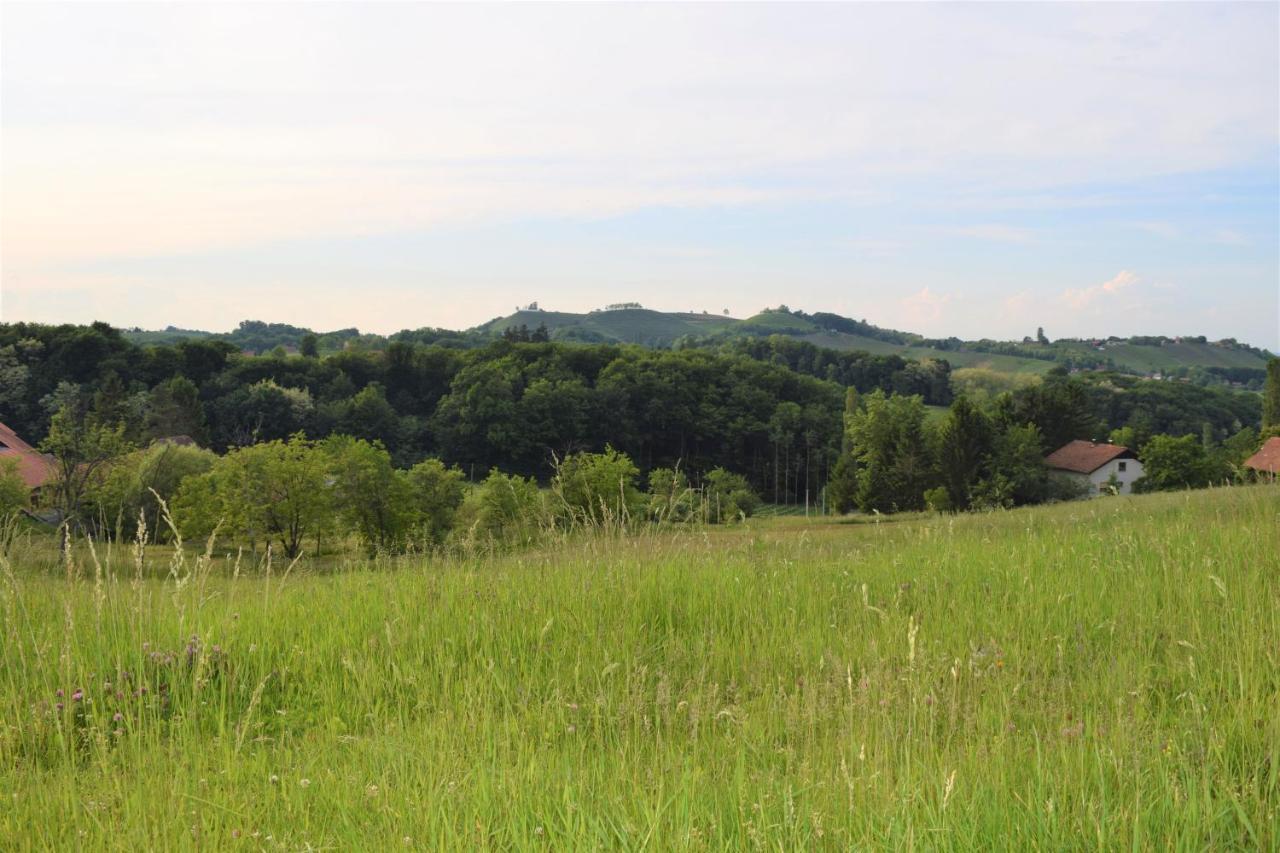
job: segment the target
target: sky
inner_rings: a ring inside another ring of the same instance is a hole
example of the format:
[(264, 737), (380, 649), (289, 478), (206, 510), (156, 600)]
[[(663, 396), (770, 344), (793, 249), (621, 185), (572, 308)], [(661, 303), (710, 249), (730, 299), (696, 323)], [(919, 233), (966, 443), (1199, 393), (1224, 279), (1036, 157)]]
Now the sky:
[(832, 312), (926, 335), (1020, 339), (1042, 326), (1050, 337), (1205, 333), (1280, 350), (1280, 4), (453, 5), (350, 3), (4, 4), (0, 13), (0, 319), (227, 330), (244, 318), (380, 332), (429, 326), (465, 329), (535, 300), (544, 308), (578, 312), (616, 302), (748, 316), (769, 305)]

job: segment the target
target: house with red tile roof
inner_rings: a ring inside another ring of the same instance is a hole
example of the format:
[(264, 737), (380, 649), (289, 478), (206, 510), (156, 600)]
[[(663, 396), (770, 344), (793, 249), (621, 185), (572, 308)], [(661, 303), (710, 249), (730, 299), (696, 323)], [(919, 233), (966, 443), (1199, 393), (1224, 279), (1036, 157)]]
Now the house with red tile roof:
[(1280, 436), (1269, 438), (1257, 452), (1244, 461), (1243, 466), (1261, 474), (1280, 478)]
[(1090, 494), (1094, 496), (1111, 493), (1113, 488), (1119, 495), (1132, 493), (1132, 484), (1143, 476), (1143, 468), (1135, 453), (1125, 446), (1079, 440), (1075, 440), (1054, 451), (1046, 457), (1045, 464), (1057, 474), (1074, 479), (1088, 486)]
[(16, 461), (17, 469), (27, 486), (34, 492), (38, 490), (54, 477), (54, 469), (51, 459), (30, 446), (7, 426), (0, 422), (0, 460), (12, 459)]

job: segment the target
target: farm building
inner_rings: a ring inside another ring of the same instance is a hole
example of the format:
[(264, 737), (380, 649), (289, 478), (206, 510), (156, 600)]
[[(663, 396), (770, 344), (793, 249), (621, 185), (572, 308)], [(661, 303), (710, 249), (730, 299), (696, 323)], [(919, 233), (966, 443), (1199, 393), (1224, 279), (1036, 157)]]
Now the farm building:
[(1268, 474), (1274, 477), (1280, 476), (1280, 437), (1270, 437), (1257, 452), (1244, 461), (1244, 466), (1260, 474)]
[(48, 456), (41, 454), (22, 439), (7, 426), (0, 422), (0, 460), (12, 459), (17, 461), (17, 469), (26, 484), (34, 494), (53, 477), (53, 468)]
[(1046, 456), (1045, 463), (1052, 471), (1088, 484), (1091, 496), (1106, 494), (1113, 484), (1120, 495), (1132, 493), (1132, 484), (1143, 475), (1143, 467), (1133, 451), (1124, 446), (1075, 440)]

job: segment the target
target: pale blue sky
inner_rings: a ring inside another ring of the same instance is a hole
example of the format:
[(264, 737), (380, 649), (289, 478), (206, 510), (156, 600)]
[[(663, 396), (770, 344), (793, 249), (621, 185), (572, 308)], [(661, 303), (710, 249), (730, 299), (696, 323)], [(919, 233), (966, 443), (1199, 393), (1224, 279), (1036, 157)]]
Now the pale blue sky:
[(228, 329), (243, 317), (386, 332), (409, 326), (472, 326), (529, 301), (566, 311), (631, 300), (664, 310), (754, 311), (780, 302), (935, 335), (1021, 337), (1042, 324), (1051, 336), (1167, 333), (1231, 336), (1280, 350), (1280, 18), (1277, 4), (721, 5), (438, 6), (401, 4), (119, 4), (5, 4), (0, 32), (3, 318)]

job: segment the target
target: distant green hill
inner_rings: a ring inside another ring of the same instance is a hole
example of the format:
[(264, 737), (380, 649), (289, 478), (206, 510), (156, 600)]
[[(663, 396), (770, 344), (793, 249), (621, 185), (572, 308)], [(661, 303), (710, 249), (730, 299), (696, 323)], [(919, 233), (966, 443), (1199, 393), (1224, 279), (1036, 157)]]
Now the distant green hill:
[[(1054, 342), (932, 339), (913, 333), (881, 328), (863, 321), (821, 312), (809, 314), (780, 306), (743, 319), (716, 314), (655, 311), (630, 304), (584, 313), (524, 309), (462, 332), (434, 329), (406, 330), (386, 338), (349, 329), (316, 334), (322, 352), (354, 346), (379, 350), (393, 340), (475, 347), (502, 336), (522, 341), (544, 327), (551, 340), (642, 345), (661, 349), (674, 346), (713, 346), (739, 338), (783, 335), (829, 349), (899, 355), (909, 359), (946, 359), (954, 368), (979, 367), (1005, 373), (1044, 373), (1056, 366), (1085, 369), (1108, 369), (1140, 375), (1159, 375), (1261, 388), (1268, 352), (1230, 340), (1210, 342), (1202, 338), (1141, 337), (1088, 340), (1062, 339)], [(218, 334), (170, 327), (162, 331), (128, 330), (124, 335), (139, 344), (157, 344), (204, 337), (218, 338), (250, 352), (263, 352), (277, 346), (295, 350), (310, 330), (289, 325), (246, 321), (230, 333)]]
[(524, 327), (532, 331), (544, 325), (555, 340), (574, 340), (591, 342), (629, 343), (655, 347), (669, 347), (679, 338), (706, 335), (729, 329), (740, 322), (724, 316), (662, 312), (640, 308), (626, 308), (578, 314), (560, 312), (523, 310), (480, 326), (477, 330), (492, 335), (499, 335), (509, 329)]

